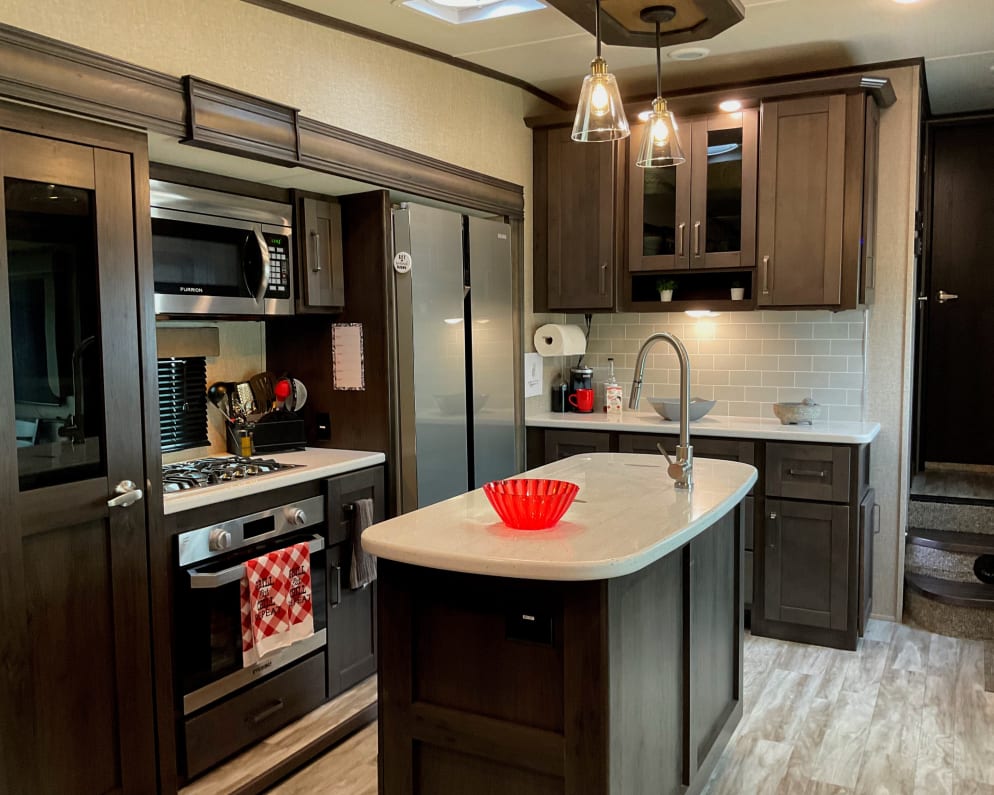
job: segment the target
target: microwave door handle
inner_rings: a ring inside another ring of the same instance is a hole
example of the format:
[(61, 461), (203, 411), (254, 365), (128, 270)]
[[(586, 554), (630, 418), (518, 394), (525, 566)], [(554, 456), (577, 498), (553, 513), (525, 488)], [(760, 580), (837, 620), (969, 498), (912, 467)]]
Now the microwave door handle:
[[(214, 589), (241, 580), (245, 573), (245, 565), (244, 563), (216, 572), (202, 572), (192, 568), (188, 570), (191, 589)], [(311, 556), (325, 549), (324, 537), (319, 536), (313, 536), (309, 541), (308, 545)]]
[(257, 227), (252, 230), (259, 249), (261, 264), (261, 274), (260, 283), (255, 295), (255, 302), (262, 305), (269, 286), (270, 274), (270, 255), (268, 247), (260, 229)]

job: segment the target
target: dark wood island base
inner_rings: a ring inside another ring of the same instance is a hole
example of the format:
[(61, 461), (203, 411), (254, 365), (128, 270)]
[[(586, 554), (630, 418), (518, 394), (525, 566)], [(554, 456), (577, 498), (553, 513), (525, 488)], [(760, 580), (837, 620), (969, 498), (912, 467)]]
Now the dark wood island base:
[(641, 570), (623, 577), (590, 581), (525, 580), (456, 573), (381, 560), (379, 564), (379, 792), (383, 795), (670, 795), (700, 792), (742, 715), (743, 581), (743, 515), (741, 503), (688, 543)]

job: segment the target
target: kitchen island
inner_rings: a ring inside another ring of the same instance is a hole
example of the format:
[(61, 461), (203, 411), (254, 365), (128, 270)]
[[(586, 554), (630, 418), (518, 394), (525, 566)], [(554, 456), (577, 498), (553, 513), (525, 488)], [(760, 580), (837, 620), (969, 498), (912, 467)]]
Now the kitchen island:
[(756, 480), (756, 470), (742, 463), (699, 459), (694, 468), (696, 487), (690, 492), (675, 489), (661, 457), (614, 453), (577, 456), (532, 470), (528, 475), (569, 480), (581, 487), (561, 523), (546, 531), (512, 531), (499, 520), (480, 489), (371, 527), (363, 536), (363, 547), (380, 557), (378, 586), (380, 793), (387, 795), (462, 793), (662, 795), (701, 791), (741, 715), (743, 615), (742, 585), (743, 499)]

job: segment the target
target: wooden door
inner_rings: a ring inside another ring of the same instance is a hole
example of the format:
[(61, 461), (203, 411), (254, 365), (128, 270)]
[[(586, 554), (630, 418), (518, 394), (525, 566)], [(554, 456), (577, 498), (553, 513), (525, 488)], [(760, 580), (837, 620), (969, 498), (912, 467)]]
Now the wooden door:
[(978, 401), (985, 403), (994, 390), (994, 368), (989, 367), (990, 351), (994, 349), (994, 324), (991, 320), (994, 303), (994, 278), (991, 273), (991, 260), (994, 249), (994, 188), (991, 183), (990, 157), (986, 156), (994, 130), (994, 121), (988, 120), (933, 128), (933, 175), (930, 231), (930, 271), (924, 291), (928, 298), (926, 306), (925, 356), (923, 378), (922, 446), (926, 462), (994, 465), (994, 433), (977, 431), (965, 418), (964, 407)]
[(298, 305), (301, 311), (342, 309), (345, 299), (342, 233), (342, 211), (338, 201), (301, 198), (298, 204), (301, 214), (301, 239), (298, 246), (299, 260), (297, 289), (301, 292), (298, 296)]
[(761, 306), (833, 306), (841, 303), (846, 142), (846, 97), (841, 95), (811, 97), (763, 103), (760, 143), (758, 229), (758, 280), (757, 303)]
[(627, 146), (625, 141), (617, 144), (578, 143), (571, 140), (569, 128), (548, 130), (546, 172), (548, 229), (546, 250), (549, 310), (611, 309), (614, 305), (616, 252), (615, 200), (618, 148)]
[(769, 620), (842, 631), (847, 629), (849, 573), (849, 506), (820, 503), (767, 499), (765, 504), (766, 516), (765, 522), (764, 619)]
[(0, 685), (0, 735), (7, 791), (89, 795), (156, 792), (146, 519), (139, 493), (116, 494), (117, 485), (130, 481), (145, 489), (142, 371), (140, 360), (133, 173), (137, 166), (132, 154), (0, 130), (0, 384), (8, 399), (0, 402), (0, 499), (5, 517), (0, 532), (0, 573), (6, 630), (0, 636), (3, 676)]

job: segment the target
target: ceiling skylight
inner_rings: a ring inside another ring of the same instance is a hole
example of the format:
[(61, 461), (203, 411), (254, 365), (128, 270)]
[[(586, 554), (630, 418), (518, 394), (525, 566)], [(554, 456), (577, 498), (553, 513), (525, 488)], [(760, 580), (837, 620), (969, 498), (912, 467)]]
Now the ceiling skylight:
[(499, 18), (541, 9), (546, 6), (541, 0), (402, 0), (402, 4), (415, 10), (454, 24), (461, 24)]

